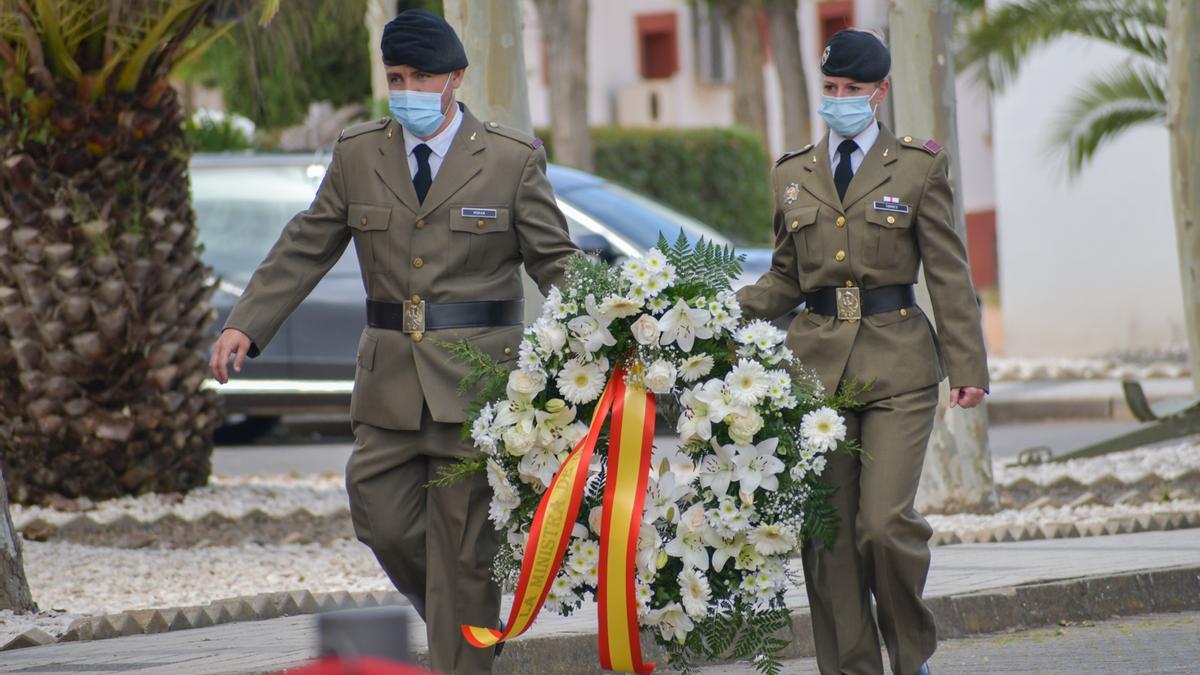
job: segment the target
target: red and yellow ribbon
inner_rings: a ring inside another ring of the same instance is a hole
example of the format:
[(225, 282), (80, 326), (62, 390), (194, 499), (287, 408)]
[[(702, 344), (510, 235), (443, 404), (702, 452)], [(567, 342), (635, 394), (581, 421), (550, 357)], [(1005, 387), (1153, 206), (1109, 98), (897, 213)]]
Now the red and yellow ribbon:
[(595, 409), (587, 434), (563, 462), (540, 502), (532, 522), (513, 603), (504, 632), (492, 628), (462, 625), (463, 634), (469, 643), (482, 649), (520, 635), (532, 626), (560, 569), (577, 517), (594, 447), (611, 408), (612, 414), (606, 484), (602, 510), (598, 591), (600, 659), (604, 669), (636, 673), (650, 673), (655, 665), (642, 662), (638, 627), (634, 564), (648, 478), (655, 421), (655, 398), (643, 388), (626, 386), (623, 369), (615, 368)]

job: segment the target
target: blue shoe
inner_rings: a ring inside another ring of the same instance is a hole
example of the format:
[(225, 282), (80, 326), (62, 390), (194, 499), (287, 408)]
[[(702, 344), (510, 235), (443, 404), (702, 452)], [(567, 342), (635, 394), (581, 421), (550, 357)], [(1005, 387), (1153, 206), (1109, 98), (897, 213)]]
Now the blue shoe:
[(915, 675), (931, 675), (931, 672), (927, 661), (916, 671)]

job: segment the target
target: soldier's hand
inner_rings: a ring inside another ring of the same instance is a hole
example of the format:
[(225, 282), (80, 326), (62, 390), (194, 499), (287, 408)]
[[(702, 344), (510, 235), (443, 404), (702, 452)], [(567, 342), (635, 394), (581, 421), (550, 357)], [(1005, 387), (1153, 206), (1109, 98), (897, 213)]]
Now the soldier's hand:
[(959, 387), (951, 389), (949, 405), (951, 407), (973, 408), (980, 404), (984, 399), (985, 393), (983, 389), (976, 387)]
[(251, 346), (251, 339), (244, 333), (236, 329), (229, 328), (223, 331), (214, 346), (209, 366), (214, 377), (219, 383), (224, 384), (228, 381), (228, 363), (231, 356), (235, 358), (233, 366), (235, 373), (240, 371)]

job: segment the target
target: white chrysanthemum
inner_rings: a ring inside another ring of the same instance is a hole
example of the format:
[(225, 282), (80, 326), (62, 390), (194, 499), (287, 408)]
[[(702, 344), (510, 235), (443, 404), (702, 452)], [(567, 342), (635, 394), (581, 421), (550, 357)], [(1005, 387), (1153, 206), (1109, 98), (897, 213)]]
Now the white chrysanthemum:
[(699, 619), (708, 615), (708, 603), (711, 598), (711, 590), (707, 579), (704, 574), (693, 569), (686, 569), (678, 575), (682, 603), (687, 614), (692, 617)]
[(563, 297), (562, 292), (557, 286), (553, 286), (546, 295), (546, 297), (542, 307), (541, 316), (546, 318), (555, 319), (563, 319), (566, 315), (563, 306)]
[(545, 375), (541, 357), (538, 352), (535, 342), (527, 337), (520, 342), (518, 356), (518, 367), (522, 370), (531, 374), (538, 374)]
[(675, 343), (685, 352), (690, 352), (696, 339), (705, 339), (713, 337), (713, 332), (708, 325), (709, 315), (708, 310), (691, 308), (680, 298), (671, 310), (666, 312), (659, 322), (659, 329), (663, 332), (659, 342), (664, 345)]
[(616, 319), (625, 318), (637, 314), (641, 309), (642, 304), (640, 300), (621, 296), (614, 295), (605, 298), (599, 307), (600, 312), (603, 316), (611, 321)]
[(659, 313), (665, 312), (670, 306), (670, 300), (666, 297), (661, 295), (651, 299), (647, 302), (647, 306), (652, 312)]
[(520, 498), (516, 490), (509, 480), (501, 466), (493, 460), (489, 459), (487, 463), (487, 479), (492, 491), (492, 498), (489, 511), (489, 517), (499, 528), (507, 525), (514, 509), (520, 505)]
[(735, 460), (736, 470), (735, 475), (742, 493), (752, 495), (760, 488), (770, 491), (775, 491), (779, 488), (777, 475), (784, 470), (785, 465), (776, 455), (778, 437), (772, 437), (752, 446), (737, 446), (738, 453)]
[(778, 524), (763, 524), (750, 531), (747, 538), (759, 553), (765, 556), (780, 555), (790, 552), (795, 548), (797, 541), (793, 532), (786, 526)]
[(756, 406), (770, 389), (771, 379), (762, 365), (755, 361), (742, 359), (725, 378), (730, 397), (736, 404), (747, 406)]
[(576, 404), (586, 404), (598, 398), (603, 390), (605, 373), (596, 362), (586, 364), (576, 359), (571, 359), (565, 365), (556, 378), (558, 389), (565, 399)]
[(711, 372), (714, 365), (714, 360), (712, 356), (708, 354), (699, 354), (690, 356), (683, 361), (680, 366), (680, 377), (686, 382), (693, 382), (707, 375)]
[(648, 250), (646, 255), (642, 260), (642, 264), (647, 270), (653, 274), (658, 274), (671, 267), (662, 251), (656, 248)]
[(847, 431), (843, 418), (833, 408), (823, 407), (808, 413), (802, 418), (801, 427), (801, 440), (803, 445), (817, 452), (826, 452), (834, 450), (840, 441), (845, 439)]

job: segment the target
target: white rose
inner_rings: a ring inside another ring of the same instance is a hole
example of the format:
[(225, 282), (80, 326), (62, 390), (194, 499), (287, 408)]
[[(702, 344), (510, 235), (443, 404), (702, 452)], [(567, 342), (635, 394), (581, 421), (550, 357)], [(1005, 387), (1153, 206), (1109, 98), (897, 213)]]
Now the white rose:
[(659, 335), (658, 320), (653, 316), (649, 314), (642, 314), (631, 326), (631, 332), (635, 340), (640, 344), (645, 345), (656, 344), (659, 339)]
[(597, 506), (590, 510), (588, 518), (589, 526), (594, 533), (599, 536), (601, 532), (603, 507)]
[(531, 326), (540, 347), (548, 353), (557, 353), (565, 346), (567, 339), (566, 329), (559, 322), (540, 319)]
[(516, 400), (529, 401), (545, 388), (545, 377), (533, 375), (523, 370), (515, 370), (510, 372), (507, 385), (508, 398)]
[(739, 445), (747, 445), (752, 443), (754, 437), (763, 427), (764, 421), (760, 414), (755, 410), (751, 409), (747, 415), (735, 415), (733, 420), (729, 425), (729, 433), (732, 440)]
[(676, 383), (677, 376), (676, 367), (670, 362), (661, 359), (654, 362), (647, 370), (644, 377), (644, 383), (649, 390), (657, 394), (666, 394), (670, 392)]
[(523, 424), (518, 424), (506, 430), (503, 435), (503, 439), (506, 451), (511, 455), (516, 456), (522, 456), (528, 453), (533, 446), (536, 439), (536, 433), (534, 429), (530, 428)]
[(704, 509), (702, 504), (694, 504), (686, 511), (681, 515), (681, 526), (691, 531), (701, 531), (705, 529), (707, 525), (707, 514)]

